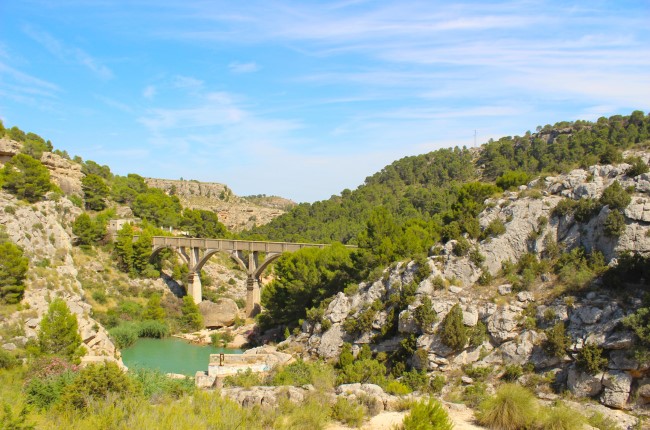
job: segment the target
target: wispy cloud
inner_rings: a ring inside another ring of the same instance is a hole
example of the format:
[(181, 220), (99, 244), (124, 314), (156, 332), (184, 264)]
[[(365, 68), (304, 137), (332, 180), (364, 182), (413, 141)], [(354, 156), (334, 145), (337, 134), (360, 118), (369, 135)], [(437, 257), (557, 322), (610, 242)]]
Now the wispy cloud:
[(229, 70), (233, 73), (240, 74), (250, 73), (258, 71), (261, 68), (254, 62), (247, 62), (243, 63), (237, 62), (231, 62), (228, 66)]
[(151, 85), (147, 85), (143, 90), (142, 93), (143, 97), (147, 99), (153, 99), (157, 93), (157, 90), (155, 86)]
[(41, 45), (49, 52), (61, 61), (66, 62), (72, 61), (86, 68), (101, 79), (111, 79), (114, 75), (112, 71), (98, 60), (80, 48), (71, 46), (66, 46), (64, 43), (45, 31), (39, 30), (28, 25), (23, 26), (24, 33)]

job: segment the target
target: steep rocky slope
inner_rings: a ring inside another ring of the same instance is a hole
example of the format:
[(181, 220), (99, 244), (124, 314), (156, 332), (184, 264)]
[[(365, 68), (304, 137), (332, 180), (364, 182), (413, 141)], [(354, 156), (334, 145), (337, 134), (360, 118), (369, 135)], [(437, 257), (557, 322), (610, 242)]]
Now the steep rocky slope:
[(149, 187), (159, 188), (169, 194), (178, 196), (183, 206), (187, 208), (209, 210), (217, 213), (220, 221), (231, 231), (239, 231), (249, 229), (257, 225), (264, 225), (282, 214), (296, 203), (280, 197), (253, 197), (249, 199), (237, 196), (224, 184), (200, 182), (193, 180), (177, 180), (146, 178), (146, 182)]
[[(529, 290), (513, 291), (513, 285), (498, 277), (504, 261), (517, 262), (530, 251), (542, 256), (552, 245), (566, 252), (581, 246), (588, 252), (599, 250), (610, 267), (616, 265), (618, 256), (627, 251), (650, 256), (650, 173), (627, 177), (628, 164), (599, 165), (533, 181), (516, 192), (506, 192), (498, 198), (486, 200), (486, 209), (479, 215), (480, 224), (484, 227), (498, 217), (505, 226), (505, 233), (484, 241), (469, 240), (484, 260), (482, 265), (469, 256), (457, 256), (454, 252), (455, 240), (433, 249), (427, 262), (430, 274), (417, 285), (415, 301), (399, 313), (396, 337), (382, 336), (382, 328), (390, 325), (391, 297), (413, 281), (420, 270), (415, 262), (401, 263), (387, 269), (380, 280), (361, 283), (354, 294), (338, 293), (328, 305), (321, 320), (304, 322), (301, 333), (291, 338), (284, 346), (298, 345), (309, 355), (329, 360), (338, 357), (344, 342), (351, 342), (355, 353), (366, 343), (376, 352), (399, 350), (402, 338), (415, 335), (418, 352), (410, 358), (412, 364), (431, 372), (454, 375), (465, 365), (494, 368), (497, 375), (504, 364), (532, 365), (538, 374), (554, 374), (555, 384), (568, 389), (575, 397), (592, 397), (608, 407), (620, 409), (643, 408), (650, 402), (650, 380), (647, 366), (637, 361), (631, 352), (635, 342), (634, 334), (621, 324), (622, 319), (642, 306), (643, 288), (628, 288), (624, 292), (601, 281), (585, 289), (558, 289), (558, 278), (551, 273), (542, 274), (542, 283), (533, 285)], [(577, 222), (572, 214), (558, 215), (552, 210), (562, 199), (598, 198), (615, 180), (631, 192), (631, 202), (624, 210), (624, 229), (618, 237), (606, 236), (603, 224), (610, 210), (606, 205), (587, 222)], [(447, 313), (457, 303), (462, 308), (464, 325), (471, 329), (482, 323), (488, 337), (478, 345), (465, 347), (455, 351), (441, 342), (440, 325)], [(576, 357), (588, 342), (602, 348), (608, 363), (603, 371), (595, 375), (589, 374), (576, 365)], [(565, 325), (570, 344), (566, 355), (559, 357), (545, 351), (546, 330), (559, 322)], [(417, 309), (428, 296), (437, 316), (436, 322), (420, 328), (414, 318)], [(373, 305), (378, 303), (380, 308), (373, 314), (370, 330), (348, 333), (344, 328), (366, 316)], [(485, 270), (497, 279), (488, 286), (478, 286), (477, 281)], [(539, 386), (538, 392), (546, 399), (556, 396)], [(650, 153), (638, 153), (646, 162), (650, 161)], [(522, 384), (533, 377), (528, 374), (521, 379)]]

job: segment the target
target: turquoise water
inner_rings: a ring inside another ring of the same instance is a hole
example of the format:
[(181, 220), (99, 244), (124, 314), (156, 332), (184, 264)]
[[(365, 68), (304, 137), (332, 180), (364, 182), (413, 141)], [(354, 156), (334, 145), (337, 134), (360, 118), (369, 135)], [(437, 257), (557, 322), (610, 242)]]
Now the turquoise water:
[(175, 338), (155, 339), (141, 338), (132, 346), (122, 350), (122, 359), (125, 365), (130, 368), (140, 368), (157, 369), (166, 373), (176, 373), (194, 376), (197, 371), (207, 371), (208, 367), (210, 354), (226, 353), (233, 354), (239, 354), (244, 351), (237, 349), (229, 349), (191, 344), (183, 340)]

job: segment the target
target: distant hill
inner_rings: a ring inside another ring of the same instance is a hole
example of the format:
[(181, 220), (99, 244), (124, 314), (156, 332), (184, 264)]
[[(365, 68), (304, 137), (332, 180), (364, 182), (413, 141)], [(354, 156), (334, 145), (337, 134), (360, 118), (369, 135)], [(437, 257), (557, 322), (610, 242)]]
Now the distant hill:
[(183, 207), (213, 211), (217, 213), (220, 221), (231, 231), (235, 232), (266, 224), (295, 205), (293, 201), (281, 197), (260, 195), (247, 197), (240, 197), (234, 194), (227, 185), (210, 182), (201, 182), (194, 180), (173, 180), (167, 179), (145, 178), (146, 184), (150, 187), (161, 189), (168, 194), (177, 196)]

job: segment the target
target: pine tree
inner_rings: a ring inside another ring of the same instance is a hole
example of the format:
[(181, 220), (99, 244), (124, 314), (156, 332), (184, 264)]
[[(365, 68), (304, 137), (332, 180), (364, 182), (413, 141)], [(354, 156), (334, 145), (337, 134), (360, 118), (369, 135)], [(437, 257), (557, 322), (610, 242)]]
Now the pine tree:
[(64, 300), (57, 298), (51, 302), (47, 313), (43, 318), (40, 324), (40, 330), (38, 336), (38, 342), (41, 353), (46, 354), (58, 355), (66, 358), (72, 360), (81, 356), (85, 351), (81, 344), (82, 340), (78, 330), (78, 324), (76, 316), (72, 314)]
[(443, 320), (441, 324), (441, 330), (440, 335), (443, 343), (447, 346), (455, 350), (460, 350), (467, 344), (468, 338), (467, 331), (463, 322), (463, 314), (462, 310), (458, 304), (455, 304)]
[(28, 269), (29, 259), (23, 256), (23, 250), (12, 242), (7, 241), (0, 244), (0, 301), (8, 303), (18, 303), (22, 298), (25, 287), (23, 283)]
[(52, 189), (49, 171), (37, 160), (26, 154), (16, 154), (11, 160), (6, 163), (0, 174), (3, 181), (2, 187), (19, 198), (27, 201), (33, 203), (41, 199), (46, 193)]
[(161, 296), (158, 294), (153, 294), (149, 299), (142, 315), (143, 320), (152, 320), (163, 321), (166, 315), (165, 311), (161, 305)]
[(85, 207), (90, 210), (100, 211), (106, 208), (106, 199), (109, 193), (109, 189), (104, 180), (100, 176), (93, 174), (89, 174), (82, 179), (82, 189), (84, 193)]
[(183, 297), (183, 304), (181, 310), (183, 315), (182, 320), (184, 324), (186, 329), (191, 330), (200, 330), (203, 326), (203, 318), (198, 307), (194, 302), (192, 297), (188, 295)]

